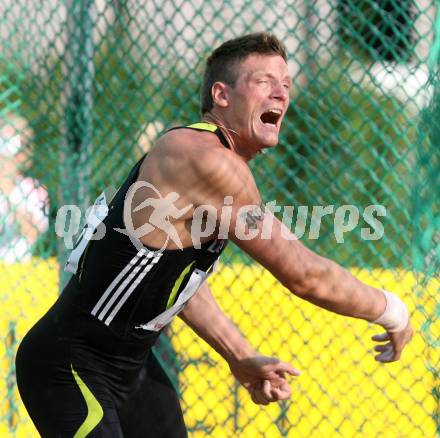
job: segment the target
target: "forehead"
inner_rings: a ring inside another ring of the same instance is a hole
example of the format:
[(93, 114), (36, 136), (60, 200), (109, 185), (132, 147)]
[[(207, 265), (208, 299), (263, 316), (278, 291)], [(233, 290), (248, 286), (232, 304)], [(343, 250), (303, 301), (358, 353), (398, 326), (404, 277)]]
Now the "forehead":
[(250, 77), (254, 74), (261, 72), (262, 73), (274, 75), (282, 78), (289, 76), (288, 65), (280, 55), (269, 55), (253, 54), (248, 56), (245, 60), (240, 63), (238, 71), (239, 77)]

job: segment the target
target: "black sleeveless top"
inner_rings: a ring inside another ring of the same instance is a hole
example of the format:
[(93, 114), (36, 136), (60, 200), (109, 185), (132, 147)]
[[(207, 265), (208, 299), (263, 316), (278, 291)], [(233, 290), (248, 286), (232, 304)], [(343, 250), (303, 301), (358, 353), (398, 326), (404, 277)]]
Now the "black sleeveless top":
[[(131, 185), (136, 182), (144, 156), (134, 167), (121, 187), (109, 204), (104, 193), (94, 204), (100, 208), (93, 221), (85, 226), (89, 233), (100, 227), (105, 237), (98, 240), (82, 239), (73, 250), (66, 264), (66, 270), (74, 274), (62, 295), (80, 313), (84, 328), (89, 325), (86, 321), (93, 321), (93, 326), (98, 328), (101, 345), (106, 349), (105, 334), (110, 333), (112, 339), (131, 341), (144, 340), (150, 345), (174, 316), (182, 310), (185, 304), (214, 269), (216, 262), (228, 241), (219, 239), (202, 243), (200, 248), (191, 247), (170, 250), (166, 249), (157, 251), (145, 246), (135, 246), (127, 234), (120, 231), (125, 229), (123, 218), (124, 200)], [(185, 128), (214, 132), (225, 147), (229, 146), (217, 126), (206, 123), (198, 123)], [(89, 333), (84, 332), (84, 336), (89, 337)]]

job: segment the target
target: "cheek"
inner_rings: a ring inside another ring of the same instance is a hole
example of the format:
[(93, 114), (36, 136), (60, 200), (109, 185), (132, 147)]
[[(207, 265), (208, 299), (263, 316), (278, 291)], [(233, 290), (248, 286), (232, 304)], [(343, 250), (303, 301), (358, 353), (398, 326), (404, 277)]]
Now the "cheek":
[(238, 94), (232, 103), (234, 111), (237, 116), (244, 116), (248, 111), (248, 107), (249, 103), (245, 96)]
[(248, 125), (255, 125), (258, 121), (260, 117), (263, 99), (257, 91), (258, 90), (248, 90), (242, 93), (237, 93), (234, 100), (234, 111), (235, 117)]

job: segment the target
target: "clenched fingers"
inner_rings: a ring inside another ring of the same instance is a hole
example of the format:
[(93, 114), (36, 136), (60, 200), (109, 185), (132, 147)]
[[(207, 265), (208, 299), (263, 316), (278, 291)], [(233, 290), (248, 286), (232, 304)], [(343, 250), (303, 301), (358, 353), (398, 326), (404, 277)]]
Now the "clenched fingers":
[(263, 393), (262, 389), (259, 388), (255, 386), (252, 386), (249, 390), (249, 392), (251, 396), (252, 401), (257, 404), (265, 405), (269, 405), (269, 401)]
[(264, 379), (264, 381), (249, 388), (248, 389), (252, 399), (254, 403), (259, 404), (266, 405), (270, 403), (288, 399), (291, 395), (291, 390), (289, 384), (286, 382), (279, 386), (273, 386), (270, 381)]
[(271, 393), (272, 393), (273, 401), (288, 400), (291, 396), (291, 389), (288, 383), (286, 381), (286, 383), (278, 387), (276, 387), (272, 388)]

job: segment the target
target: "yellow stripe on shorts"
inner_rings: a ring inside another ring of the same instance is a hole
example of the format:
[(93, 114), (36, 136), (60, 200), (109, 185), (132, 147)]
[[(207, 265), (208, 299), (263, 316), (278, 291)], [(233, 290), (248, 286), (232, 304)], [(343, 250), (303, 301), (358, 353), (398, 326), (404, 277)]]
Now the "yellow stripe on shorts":
[(174, 285), (168, 300), (166, 307), (166, 309), (168, 309), (174, 304), (176, 296), (182, 282), (192, 266), (195, 262), (195, 260), (188, 265), (186, 267), (180, 275), (176, 281)]
[(93, 394), (84, 382), (73, 368), (73, 366), (71, 363), (71, 369), (75, 380), (78, 385), (87, 405), (88, 412), (86, 418), (75, 434), (73, 438), (83, 438), (87, 436), (99, 423), (103, 417), (103, 410), (100, 404)]

